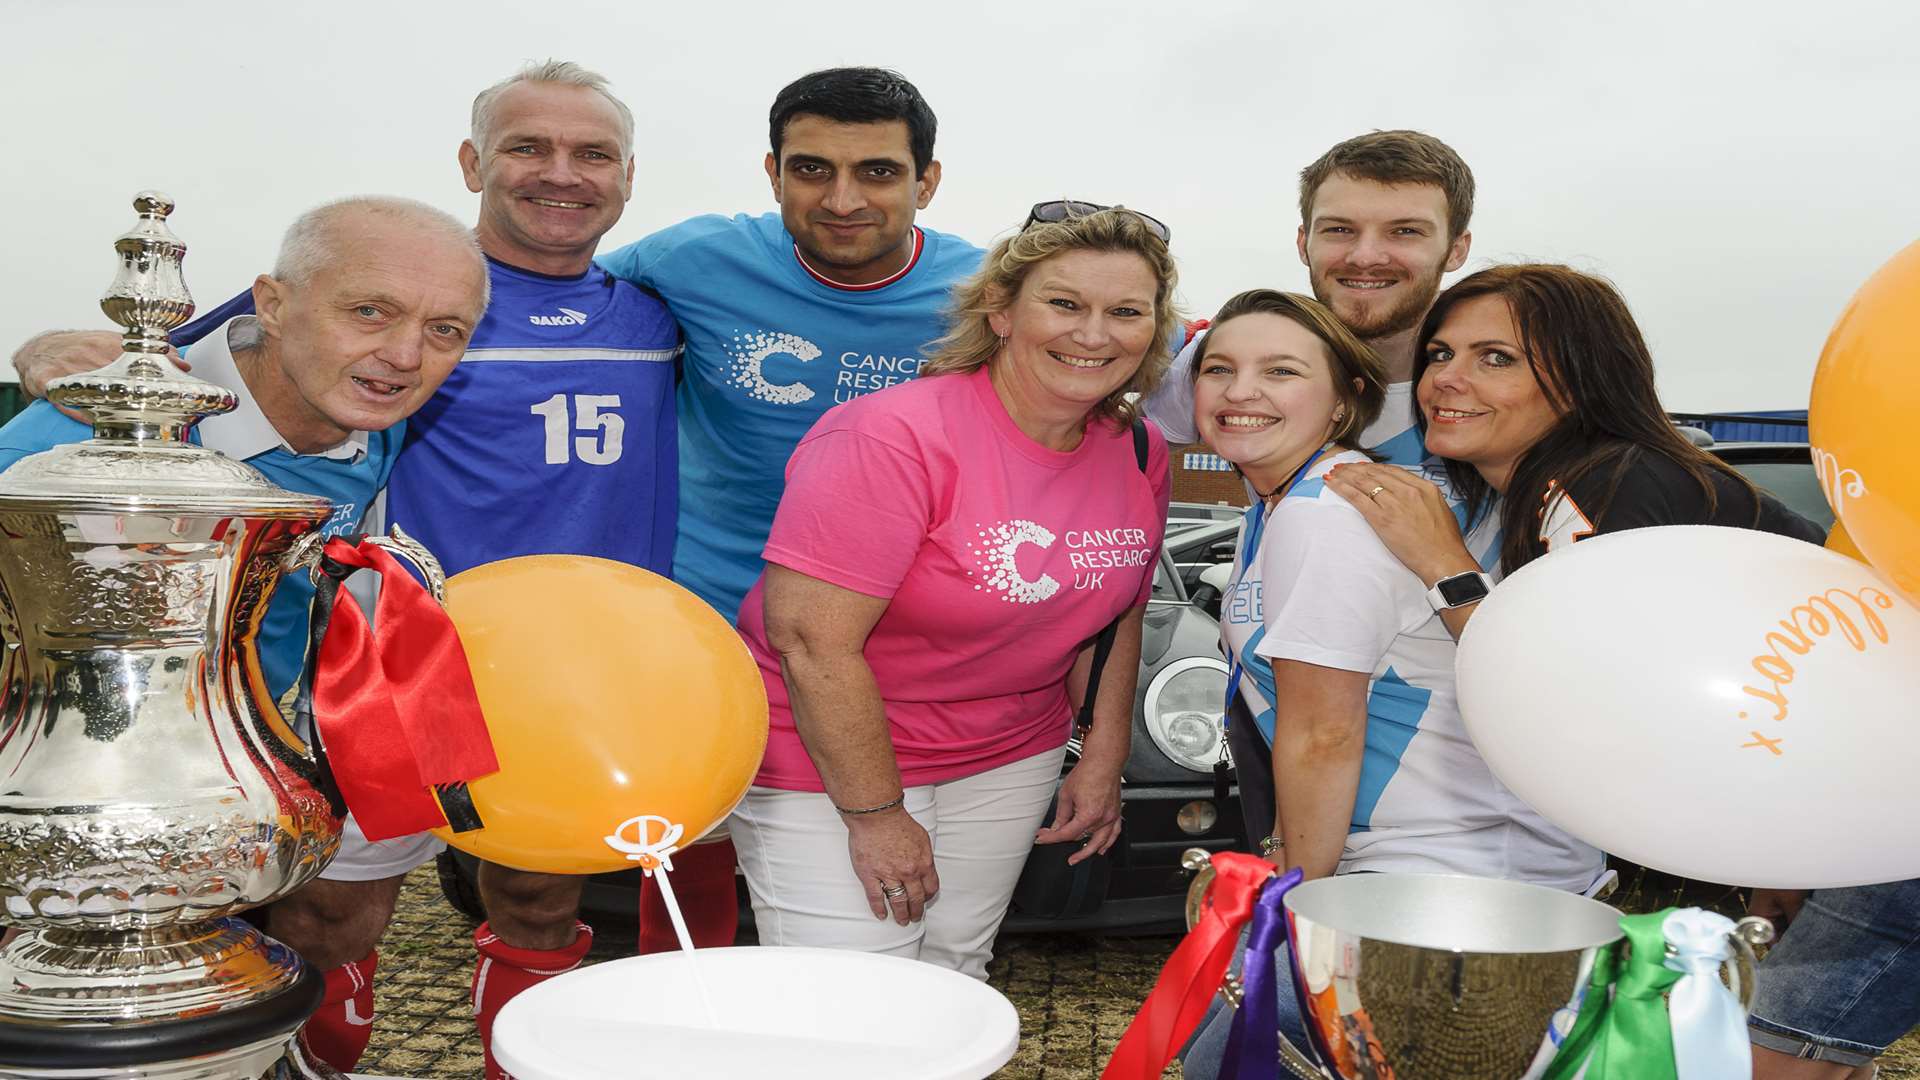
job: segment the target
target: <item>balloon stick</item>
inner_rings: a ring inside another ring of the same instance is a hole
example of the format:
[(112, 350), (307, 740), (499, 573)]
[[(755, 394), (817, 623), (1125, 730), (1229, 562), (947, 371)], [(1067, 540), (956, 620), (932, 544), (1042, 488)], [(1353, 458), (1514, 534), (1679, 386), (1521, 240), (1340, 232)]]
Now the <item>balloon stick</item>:
[(686, 955), (688, 969), (704, 1010), (710, 1028), (718, 1029), (719, 1021), (700, 972), (694, 946), (670, 882), (670, 862), (663, 859), (658, 872), (643, 869), (643, 873), (658, 884), (674, 930), (681, 948)]

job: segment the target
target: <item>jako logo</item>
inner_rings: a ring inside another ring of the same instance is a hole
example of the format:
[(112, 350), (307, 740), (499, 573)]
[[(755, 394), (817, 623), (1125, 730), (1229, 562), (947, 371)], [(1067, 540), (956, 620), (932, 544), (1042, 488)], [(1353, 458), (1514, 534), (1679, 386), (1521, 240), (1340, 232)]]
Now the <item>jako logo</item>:
[(552, 326), (584, 325), (588, 318), (586, 314), (582, 312), (562, 307), (559, 315), (529, 315), (529, 322), (535, 325)]

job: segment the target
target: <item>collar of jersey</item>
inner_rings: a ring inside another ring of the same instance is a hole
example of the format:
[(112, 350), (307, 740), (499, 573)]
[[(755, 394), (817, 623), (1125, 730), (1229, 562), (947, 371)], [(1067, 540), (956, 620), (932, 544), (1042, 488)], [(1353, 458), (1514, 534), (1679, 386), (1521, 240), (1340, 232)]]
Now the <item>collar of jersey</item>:
[[(188, 359), (192, 362), (194, 376), (228, 389), (238, 396), (238, 406), (230, 412), (207, 417), (197, 425), (198, 440), (202, 446), (220, 451), (237, 460), (243, 460), (277, 449), (294, 453), (261, 410), (239, 372), (231, 351), (228, 334), (240, 324), (254, 322), (254, 316), (243, 315), (232, 318), (190, 348)], [(368, 434), (363, 431), (354, 431), (338, 445), (310, 456), (351, 461), (368, 450)]]
[(885, 278), (871, 283), (855, 285), (837, 281), (827, 276), (809, 264), (796, 243), (792, 246), (794, 257), (804, 272), (816, 282), (838, 291), (858, 293), (873, 292), (899, 281), (910, 273), (921, 257), (925, 243), (924, 236), (919, 226), (912, 226), (913, 247), (908, 261), (901, 269)]
[(535, 271), (500, 260), (490, 255), (485, 255), (486, 260), (491, 268), (530, 279), (541, 281), (576, 283), (583, 280), (596, 269), (596, 265), (590, 263), (587, 269), (572, 275), (552, 275)]

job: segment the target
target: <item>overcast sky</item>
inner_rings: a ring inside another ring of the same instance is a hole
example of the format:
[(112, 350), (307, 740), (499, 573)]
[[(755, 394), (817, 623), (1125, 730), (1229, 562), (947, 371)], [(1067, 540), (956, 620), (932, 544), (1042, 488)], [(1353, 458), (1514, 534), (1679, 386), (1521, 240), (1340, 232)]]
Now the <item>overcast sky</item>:
[(1818, 349), (1848, 296), (1875, 267), (1920, 234), (1920, 5), (1898, 2), (1693, 3), (1289, 2), (774, 2), (583, 0), (549, 4), (335, 0), (304, 4), (0, 0), (10, 55), (0, 78), (11, 152), (0, 158), (7, 242), (0, 250), (0, 350), (47, 326), (107, 327), (94, 302), (112, 277), (111, 241), (131, 223), (130, 195), (150, 186), (175, 196), (189, 282), (204, 309), (242, 288), (270, 264), (283, 226), (304, 207), (345, 193), (382, 192), (418, 197), (471, 219), (478, 201), (463, 188), (455, 158), (473, 94), (529, 59), (570, 58), (606, 74), (637, 113), (640, 145), (635, 196), (607, 244), (623, 243), (695, 213), (770, 210), (762, 164), (771, 96), (801, 72), (854, 62), (896, 67), (917, 83), (938, 113), (945, 180), (921, 223), (983, 242), (1019, 223), (1032, 201), (1063, 196), (1134, 205), (1171, 223), (1188, 314), (1206, 314), (1244, 287), (1306, 287), (1294, 250), (1297, 171), (1335, 141), (1374, 128), (1416, 127), (1446, 139), (1470, 162), (1480, 189), (1470, 270), (1497, 260), (1558, 259), (1614, 278), (1652, 339), (1667, 406), (1682, 410), (1804, 408)]

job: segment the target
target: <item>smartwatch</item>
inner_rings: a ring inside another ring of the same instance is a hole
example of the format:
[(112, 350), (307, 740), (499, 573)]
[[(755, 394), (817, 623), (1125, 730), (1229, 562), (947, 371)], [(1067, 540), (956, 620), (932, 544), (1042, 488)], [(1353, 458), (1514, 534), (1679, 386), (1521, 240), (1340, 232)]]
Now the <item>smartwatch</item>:
[(1428, 604), (1437, 612), (1459, 608), (1482, 600), (1491, 592), (1493, 585), (1492, 579), (1485, 572), (1473, 571), (1441, 578), (1427, 593)]

